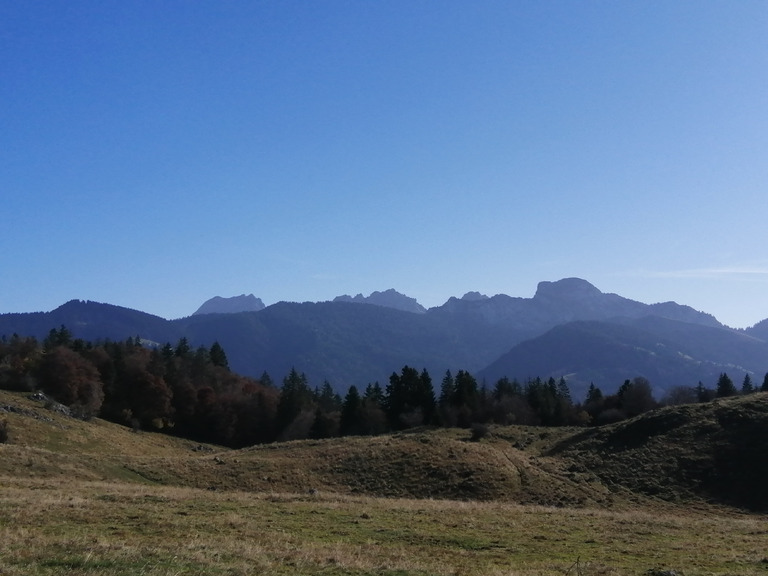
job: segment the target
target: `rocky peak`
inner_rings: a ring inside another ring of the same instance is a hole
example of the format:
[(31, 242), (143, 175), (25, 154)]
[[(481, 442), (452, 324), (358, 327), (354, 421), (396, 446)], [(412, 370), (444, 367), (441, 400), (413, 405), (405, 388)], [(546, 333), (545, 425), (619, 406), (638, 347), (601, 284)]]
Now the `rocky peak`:
[(538, 284), (536, 293), (533, 299), (556, 300), (566, 300), (577, 301), (591, 299), (603, 295), (600, 290), (587, 281), (579, 278), (567, 278), (553, 282), (547, 281), (543, 281)]
[(231, 313), (250, 312), (262, 310), (266, 307), (261, 300), (252, 294), (247, 295), (243, 294), (242, 295), (227, 298), (218, 296), (212, 298), (203, 303), (193, 315), (209, 314), (216, 313)]
[(463, 295), (461, 299), (465, 301), (474, 301), (487, 300), (490, 298), (486, 295), (480, 293), (476, 291), (470, 291)]
[(412, 298), (400, 293), (393, 289), (389, 289), (383, 292), (375, 291), (366, 297), (359, 293), (354, 297), (347, 295), (338, 296), (332, 301), (337, 302), (347, 302), (378, 305), (379, 306), (391, 308), (414, 313), (425, 313), (426, 309), (418, 303), (416, 299)]

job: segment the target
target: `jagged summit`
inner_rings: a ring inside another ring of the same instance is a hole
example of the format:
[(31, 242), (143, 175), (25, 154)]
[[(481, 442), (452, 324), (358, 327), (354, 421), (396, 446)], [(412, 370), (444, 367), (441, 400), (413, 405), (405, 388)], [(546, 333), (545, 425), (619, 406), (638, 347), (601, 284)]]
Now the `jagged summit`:
[(247, 295), (241, 294), (242, 295), (227, 298), (216, 296), (203, 303), (193, 315), (209, 314), (216, 313), (231, 313), (250, 312), (262, 310), (266, 307), (261, 300), (252, 294)]
[(418, 303), (416, 299), (409, 297), (391, 288), (383, 292), (375, 291), (366, 297), (361, 294), (357, 294), (354, 298), (348, 295), (344, 295), (334, 298), (333, 302), (347, 302), (369, 304), (392, 308), (404, 311), (421, 314), (426, 312), (426, 309)]
[(471, 291), (466, 293), (462, 296), (461, 300), (468, 301), (473, 301), (488, 300), (489, 298), (488, 296), (479, 292), (475, 291)]

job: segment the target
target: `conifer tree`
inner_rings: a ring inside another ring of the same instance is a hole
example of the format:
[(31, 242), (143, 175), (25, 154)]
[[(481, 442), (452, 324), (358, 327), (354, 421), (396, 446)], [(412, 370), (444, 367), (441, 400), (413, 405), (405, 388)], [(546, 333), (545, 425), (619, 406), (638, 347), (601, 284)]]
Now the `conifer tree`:
[(745, 395), (753, 393), (755, 391), (750, 375), (746, 373), (742, 384), (741, 393)]
[(735, 395), (737, 391), (730, 377), (725, 373), (721, 373), (717, 385), (717, 397), (726, 397)]
[(298, 373), (295, 368), (292, 368), (290, 373), (283, 381), (283, 385), (277, 407), (276, 420), (277, 427), (281, 430), (288, 426), (300, 413), (311, 405), (312, 401), (312, 392), (308, 385), (306, 376), (302, 373)]
[(216, 340), (212, 345), (210, 349), (208, 354), (211, 362), (213, 366), (225, 368), (225, 369), (229, 370), (229, 366), (227, 357), (225, 352), (223, 348)]
[(356, 386), (352, 385), (344, 399), (342, 406), (339, 430), (341, 435), (359, 435), (362, 431), (362, 424), (361, 420), (362, 410), (362, 400)]
[(452, 401), (453, 396), (455, 392), (455, 382), (450, 370), (446, 370), (445, 376), (443, 378), (441, 384), (441, 390), (439, 400), (439, 405), (442, 407), (449, 405)]

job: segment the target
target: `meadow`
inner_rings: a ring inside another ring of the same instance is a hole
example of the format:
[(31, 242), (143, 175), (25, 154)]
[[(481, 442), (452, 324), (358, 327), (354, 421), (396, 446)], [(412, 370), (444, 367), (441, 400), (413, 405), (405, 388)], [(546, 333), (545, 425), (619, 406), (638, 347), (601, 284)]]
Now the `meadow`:
[[(548, 483), (558, 486), (553, 505), (516, 503), (526, 486), (510, 497), (474, 499), (384, 496), (363, 492), (340, 462), (365, 446), (365, 439), (291, 443), (234, 452), (156, 434), (137, 433), (102, 421), (83, 422), (50, 413), (19, 395), (2, 393), (0, 405), (14, 407), (0, 416), (8, 422), (10, 437), (0, 450), (0, 575), (11, 576), (68, 574), (99, 575), (375, 575), (388, 576), (509, 575), (532, 576), (555, 575), (768, 575), (768, 516), (697, 500), (672, 503), (613, 488), (603, 501), (574, 496), (583, 505), (558, 505), (564, 486), (577, 486), (562, 479), (562, 471), (532, 447), (525, 466), (540, 465), (540, 500)], [(429, 446), (425, 438), (437, 445), (431, 452), (446, 453), (446, 468), (464, 457), (459, 447), (450, 458), (447, 446), (466, 447), (469, 460), (476, 450), (508, 445), (510, 436), (531, 434), (531, 429), (503, 429), (490, 443), (469, 443), (440, 431), (426, 431), (412, 438), (378, 440), (400, 446)], [(318, 452), (338, 474), (334, 482), (326, 481), (310, 455)], [(314, 487), (281, 481), (274, 479), (300, 477), (305, 471)], [(598, 495), (607, 489), (593, 478), (584, 479)], [(230, 484), (212, 486), (215, 475), (230, 477)], [(244, 481), (258, 474), (261, 484)], [(333, 462), (330, 453), (345, 455)], [(226, 470), (240, 467), (239, 476)]]

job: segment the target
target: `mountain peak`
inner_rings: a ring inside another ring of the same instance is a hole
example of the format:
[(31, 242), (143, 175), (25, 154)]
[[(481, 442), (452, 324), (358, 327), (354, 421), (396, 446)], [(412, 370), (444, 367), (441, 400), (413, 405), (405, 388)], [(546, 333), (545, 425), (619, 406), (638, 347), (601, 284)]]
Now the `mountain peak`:
[(250, 312), (262, 310), (266, 307), (261, 300), (252, 294), (247, 295), (241, 294), (242, 295), (227, 298), (218, 296), (212, 298), (203, 303), (193, 315), (209, 314), (216, 313), (229, 313)]
[(358, 293), (354, 298), (348, 295), (344, 295), (334, 298), (333, 302), (346, 302), (367, 304), (371, 304), (400, 310), (415, 313), (425, 313), (426, 309), (421, 305), (416, 300), (398, 292), (391, 288), (382, 292), (376, 291), (372, 292), (367, 298)]
[(534, 299), (555, 299), (580, 300), (601, 295), (602, 293), (599, 289), (587, 281), (579, 278), (571, 277), (552, 282), (548, 281), (543, 281), (538, 284), (536, 293)]
[(461, 300), (468, 301), (473, 301), (488, 300), (489, 298), (488, 296), (479, 292), (475, 291), (471, 291), (466, 293), (462, 296)]

